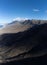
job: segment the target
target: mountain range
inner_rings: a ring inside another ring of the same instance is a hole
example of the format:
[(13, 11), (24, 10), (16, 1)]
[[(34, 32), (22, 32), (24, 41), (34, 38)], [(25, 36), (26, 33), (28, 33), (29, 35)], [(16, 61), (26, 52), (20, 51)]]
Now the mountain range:
[(47, 21), (45, 20), (26, 20), (21, 22), (13, 21), (13, 22), (8, 24), (3, 28), (0, 30), (0, 64), (5, 65), (14, 65), (12, 64), (16, 65), (20, 65), (18, 64), (23, 65), (45, 65), (43, 64), (47, 65)]

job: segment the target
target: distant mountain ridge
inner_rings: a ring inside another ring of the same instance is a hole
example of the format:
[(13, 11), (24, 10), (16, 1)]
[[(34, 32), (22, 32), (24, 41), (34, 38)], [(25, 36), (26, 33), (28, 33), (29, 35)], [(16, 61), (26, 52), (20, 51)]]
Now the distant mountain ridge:
[(4, 26), (0, 31), (0, 34), (7, 33), (16, 33), (24, 31), (32, 27), (33, 26), (42, 24), (47, 23), (47, 20), (31, 20), (27, 19), (29, 20), (19, 21), (14, 21), (5, 25)]
[(22, 21), (16, 21), (18, 20), (13, 21), (10, 23), (8, 24), (13, 24), (18, 22), (24, 24), (40, 24), (47, 23), (47, 20), (39, 20), (31, 19), (33, 20), (27, 19), (29, 20), (22, 20), (24, 21), (20, 20)]

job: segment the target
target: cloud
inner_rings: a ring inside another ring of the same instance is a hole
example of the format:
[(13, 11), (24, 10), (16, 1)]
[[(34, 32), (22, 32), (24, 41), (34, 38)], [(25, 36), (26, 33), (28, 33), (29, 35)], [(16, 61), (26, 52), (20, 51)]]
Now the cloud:
[(16, 18), (14, 18), (13, 21), (23, 21), (28, 20), (28, 18), (24, 18), (18, 17)]
[(34, 12), (39, 12), (41, 10), (37, 9), (33, 9)]

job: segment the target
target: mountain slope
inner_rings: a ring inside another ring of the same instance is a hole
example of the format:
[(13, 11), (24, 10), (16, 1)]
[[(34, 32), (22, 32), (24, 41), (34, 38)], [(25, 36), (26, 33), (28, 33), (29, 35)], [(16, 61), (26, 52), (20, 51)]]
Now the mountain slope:
[(4, 26), (1, 30), (0, 28), (0, 34), (11, 33), (16, 33), (21, 32), (27, 30), (33, 26), (35, 25), (39, 25), (42, 24), (47, 23), (47, 20), (25, 20), (23, 21), (14, 21), (5, 25)]
[(4, 63), (16, 60), (17, 61), (23, 59), (32, 57), (30, 58), (33, 58), (40, 57), (44, 55), (47, 55), (47, 24), (42, 24), (40, 25), (36, 25), (31, 28), (30, 28), (27, 30), (22, 32), (14, 33), (7, 33), (0, 35), (0, 63)]

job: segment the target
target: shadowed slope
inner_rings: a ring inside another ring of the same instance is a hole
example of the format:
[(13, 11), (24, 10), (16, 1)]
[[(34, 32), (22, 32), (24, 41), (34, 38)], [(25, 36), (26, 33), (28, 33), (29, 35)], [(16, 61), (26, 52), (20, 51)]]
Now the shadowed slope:
[[(40, 56), (46, 55), (47, 57), (47, 24), (44, 24), (40, 25), (36, 25), (31, 28), (30, 28), (27, 30), (22, 32), (16, 33), (8, 33), (1, 35), (0, 36), (0, 63), (2, 60), (2, 63), (6, 62), (4, 63), (16, 60), (17, 61), (23, 59), (28, 58), (32, 57), (30, 58), (35, 58), (36, 59), (38, 57), (42, 57)], [(22, 60), (22, 62), (23, 62), (23, 61)]]

